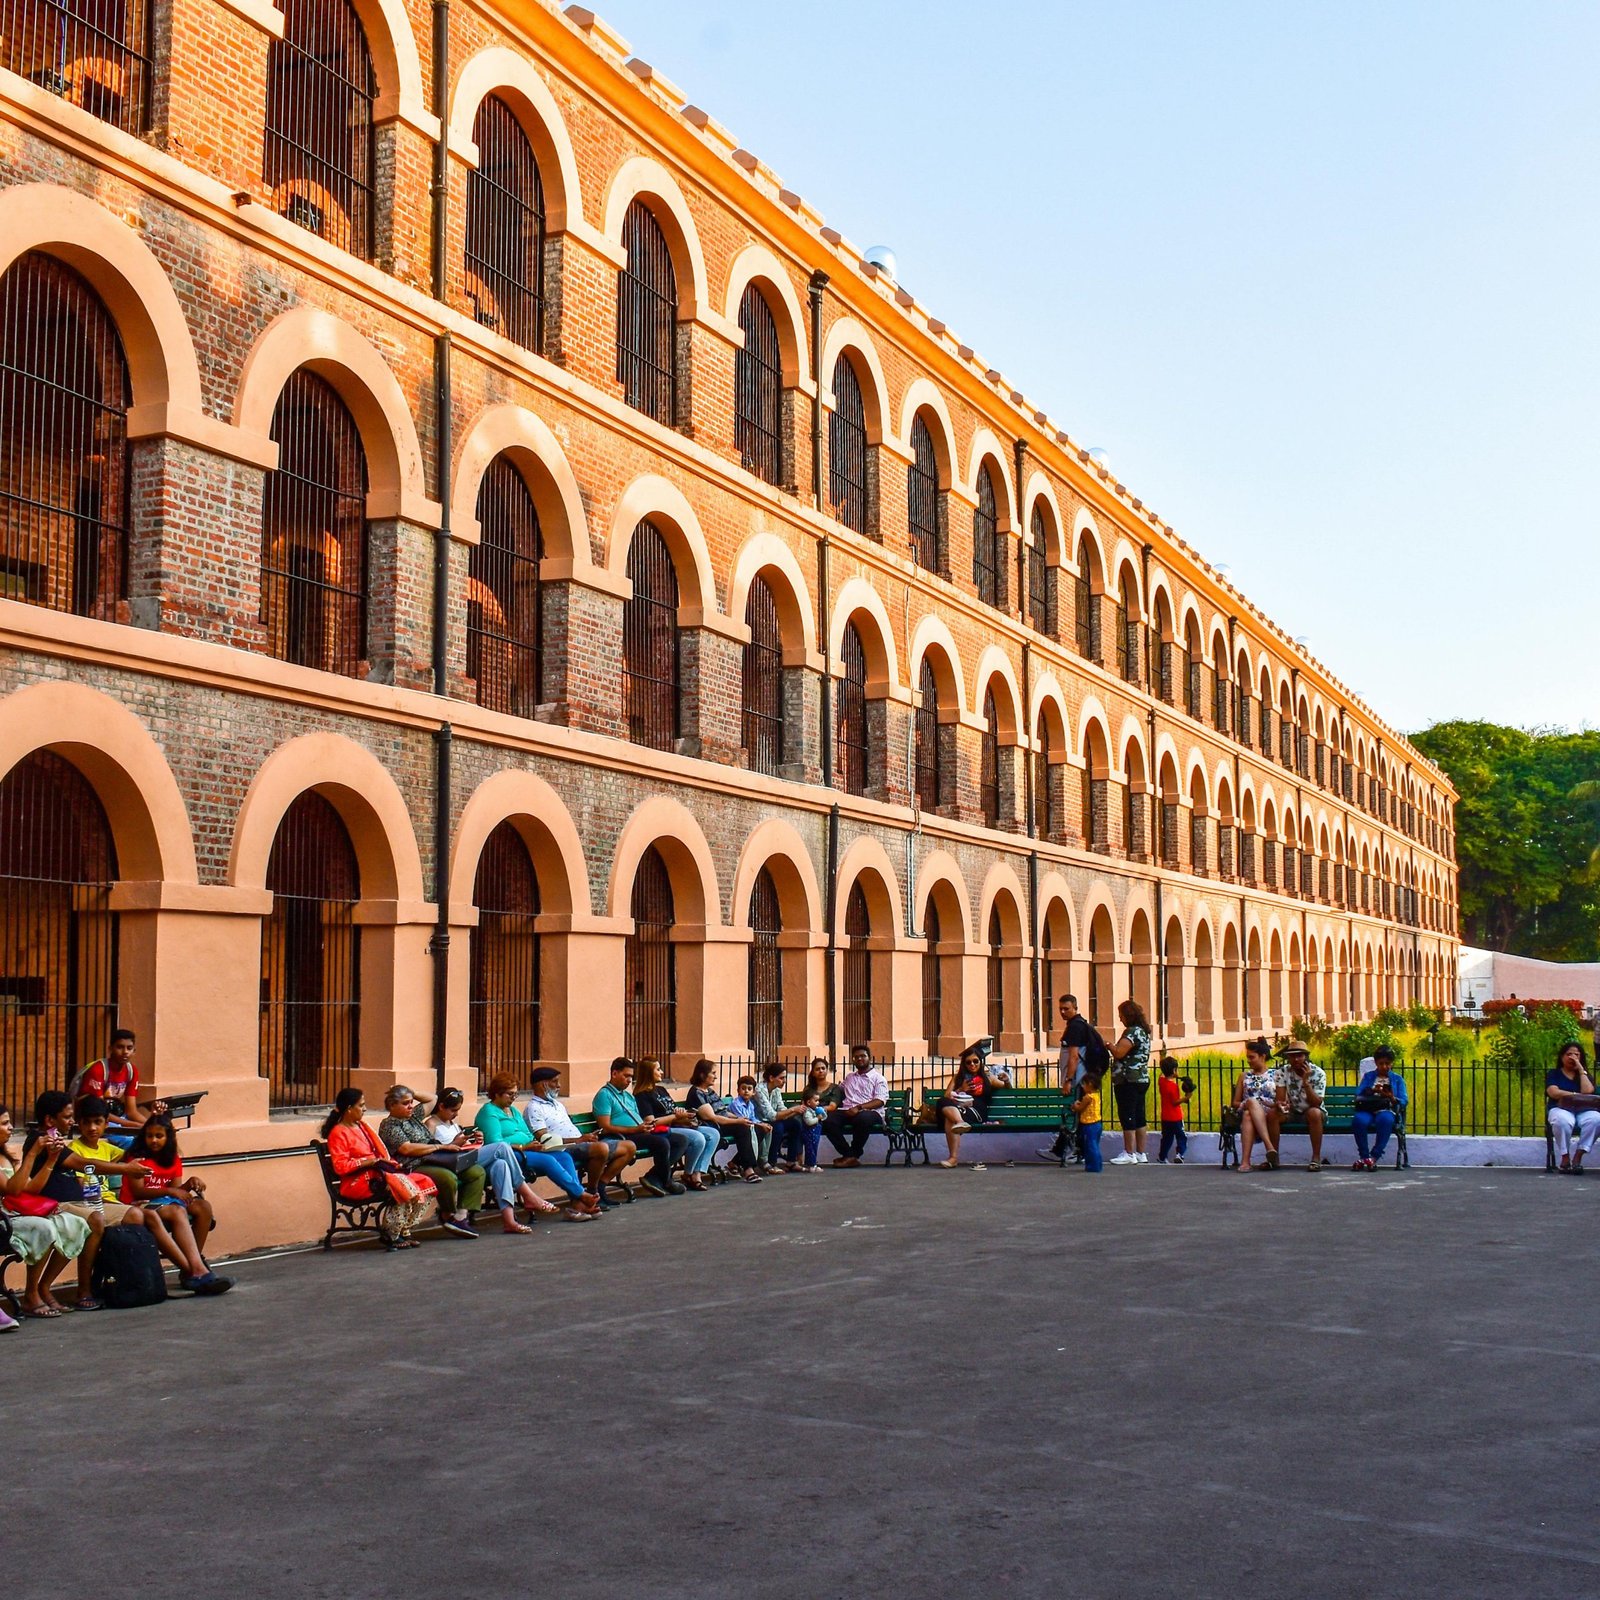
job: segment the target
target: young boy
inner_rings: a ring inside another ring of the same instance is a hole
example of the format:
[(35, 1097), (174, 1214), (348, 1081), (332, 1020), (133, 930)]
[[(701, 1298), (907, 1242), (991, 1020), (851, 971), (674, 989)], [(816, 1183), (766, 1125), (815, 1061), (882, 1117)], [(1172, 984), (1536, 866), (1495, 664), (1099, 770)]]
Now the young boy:
[(1084, 1151), (1083, 1165), (1086, 1173), (1101, 1173), (1103, 1169), (1100, 1144), (1103, 1127), (1101, 1107), (1101, 1074), (1097, 1070), (1087, 1069), (1079, 1084), (1075, 1108)]
[(823, 1124), (827, 1115), (822, 1103), (822, 1090), (813, 1082), (808, 1084), (802, 1095), (799, 1121), (802, 1125), (804, 1145), (803, 1163), (795, 1169), (808, 1174), (820, 1174), (819, 1155)]
[(119, 1028), (113, 1031), (107, 1056), (91, 1062), (76, 1075), (67, 1091), (73, 1104), (89, 1095), (104, 1100), (108, 1107), (108, 1142), (125, 1149), (131, 1144), (133, 1135), (149, 1116), (166, 1112), (166, 1102), (158, 1100), (145, 1107), (139, 1101), (140, 1077), (134, 1059), (136, 1039), (132, 1029)]
[(748, 1123), (751, 1130), (750, 1157), (746, 1157), (745, 1142), (737, 1130), (734, 1135), (738, 1149), (739, 1165), (758, 1176), (771, 1169), (765, 1155), (772, 1132), (772, 1124), (762, 1120), (755, 1098), (756, 1080), (748, 1075), (737, 1081), (736, 1094), (725, 1102), (723, 1109), (724, 1116)]
[[(1167, 1164), (1170, 1158), (1174, 1164), (1183, 1164), (1186, 1155), (1185, 1106), (1193, 1090), (1185, 1087), (1177, 1080), (1178, 1061), (1169, 1054), (1161, 1058), (1159, 1084), (1161, 1127), (1162, 1131), (1157, 1164)], [(1172, 1153), (1175, 1143), (1176, 1153)]]

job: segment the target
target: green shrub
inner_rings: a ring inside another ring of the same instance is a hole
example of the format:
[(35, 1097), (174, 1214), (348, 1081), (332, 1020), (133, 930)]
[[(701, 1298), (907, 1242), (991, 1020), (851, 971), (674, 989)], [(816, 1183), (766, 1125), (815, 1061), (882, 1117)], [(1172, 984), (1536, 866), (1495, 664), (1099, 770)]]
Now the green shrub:
[(1405, 1013), (1396, 1008), (1387, 1007), (1378, 1011), (1373, 1020), (1374, 1024), (1392, 1032), (1397, 1032), (1406, 1026), (1407, 1020)]
[[(1386, 1045), (1395, 1051), (1397, 1062), (1400, 1056), (1399, 1042), (1392, 1028), (1383, 1024), (1381, 1012), (1379, 1019), (1367, 1024), (1350, 1024), (1336, 1030), (1332, 1036), (1333, 1061), (1338, 1065), (1353, 1067), (1380, 1047)], [(1400, 1013), (1390, 1013), (1398, 1018)]]
[(1290, 1035), (1293, 1040), (1310, 1045), (1325, 1046), (1331, 1041), (1334, 1031), (1331, 1024), (1319, 1017), (1302, 1018), (1298, 1017), (1291, 1020)]
[(1471, 1057), (1474, 1043), (1472, 1035), (1464, 1030), (1440, 1026), (1417, 1043), (1416, 1050), (1438, 1059), (1465, 1061)]
[(1429, 1008), (1419, 1003), (1413, 1003), (1406, 1012), (1406, 1023), (1411, 1029), (1423, 1033), (1430, 1033), (1439, 1026), (1440, 1018), (1438, 1014)]
[(1569, 1042), (1582, 1042), (1583, 1032), (1577, 1020), (1566, 1006), (1559, 1004), (1530, 1006), (1527, 1015), (1508, 1010), (1501, 1017), (1487, 1051), (1488, 1062), (1495, 1067), (1541, 1073), (1553, 1066), (1560, 1049)]

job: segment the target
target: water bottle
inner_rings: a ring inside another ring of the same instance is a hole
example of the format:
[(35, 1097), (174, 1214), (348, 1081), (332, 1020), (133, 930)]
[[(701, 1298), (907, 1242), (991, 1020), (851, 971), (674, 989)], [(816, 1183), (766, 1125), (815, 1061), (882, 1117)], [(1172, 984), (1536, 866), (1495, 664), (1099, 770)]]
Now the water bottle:
[(81, 1181), (84, 1203), (97, 1210), (103, 1206), (104, 1192), (102, 1184), (95, 1167), (91, 1165), (85, 1167)]

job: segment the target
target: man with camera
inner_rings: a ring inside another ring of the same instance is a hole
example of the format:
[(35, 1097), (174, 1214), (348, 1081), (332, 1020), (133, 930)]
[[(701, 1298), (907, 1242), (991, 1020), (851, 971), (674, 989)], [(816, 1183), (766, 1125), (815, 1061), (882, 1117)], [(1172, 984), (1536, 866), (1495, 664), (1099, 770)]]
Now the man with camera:
[(1322, 1148), (1325, 1119), (1323, 1104), (1326, 1087), (1326, 1077), (1323, 1069), (1310, 1062), (1308, 1047), (1297, 1041), (1291, 1041), (1280, 1053), (1285, 1063), (1278, 1075), (1280, 1118), (1302, 1118), (1306, 1123), (1311, 1145), (1310, 1171), (1320, 1171), (1322, 1166)]

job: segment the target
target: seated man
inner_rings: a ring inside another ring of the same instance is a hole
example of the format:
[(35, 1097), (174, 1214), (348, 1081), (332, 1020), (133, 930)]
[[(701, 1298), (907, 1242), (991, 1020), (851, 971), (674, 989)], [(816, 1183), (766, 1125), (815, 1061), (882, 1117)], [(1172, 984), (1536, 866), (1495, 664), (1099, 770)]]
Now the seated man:
[(1290, 1042), (1280, 1052), (1285, 1064), (1278, 1074), (1279, 1104), (1282, 1117), (1305, 1120), (1311, 1146), (1310, 1171), (1319, 1171), (1323, 1165), (1321, 1157), (1325, 1118), (1323, 1104), (1326, 1088), (1326, 1077), (1323, 1069), (1311, 1063), (1307, 1047), (1299, 1042)]
[(471, 1225), (471, 1214), (484, 1205), (486, 1171), (474, 1152), (460, 1144), (446, 1145), (431, 1136), (413, 1090), (396, 1083), (385, 1093), (384, 1102), (386, 1114), (378, 1129), (379, 1137), (390, 1153), (410, 1170), (418, 1170), (435, 1181), (439, 1219), (446, 1230), (461, 1237), (478, 1238), (476, 1230)]
[(649, 1153), (653, 1165), (641, 1183), (648, 1192), (662, 1196), (685, 1193), (685, 1187), (670, 1176), (671, 1145), (663, 1123), (660, 1127), (646, 1122), (632, 1091), (635, 1068), (631, 1058), (619, 1057), (612, 1061), (609, 1082), (595, 1094), (593, 1109), (602, 1138), (630, 1142), (638, 1149)]
[(830, 1111), (824, 1125), (824, 1134), (839, 1153), (831, 1165), (837, 1167), (859, 1167), (861, 1155), (871, 1134), (885, 1130), (885, 1122), (882, 1113), (887, 1104), (889, 1090), (884, 1075), (873, 1067), (871, 1053), (866, 1045), (858, 1044), (851, 1048), (851, 1069), (843, 1079), (840, 1103)]
[(592, 1196), (595, 1208), (609, 1208), (611, 1203), (604, 1198), (604, 1186), (616, 1180), (636, 1157), (636, 1147), (630, 1140), (620, 1139), (609, 1141), (596, 1134), (583, 1134), (577, 1127), (559, 1098), (560, 1071), (556, 1068), (542, 1067), (534, 1070), (530, 1077), (531, 1097), (523, 1111), (524, 1120), (533, 1136), (543, 1134), (561, 1139), (561, 1145), (584, 1175), (587, 1192)]
[(158, 1100), (143, 1108), (139, 1100), (139, 1073), (133, 1059), (136, 1046), (135, 1034), (128, 1028), (118, 1028), (112, 1033), (107, 1056), (91, 1062), (76, 1075), (67, 1090), (73, 1104), (87, 1095), (105, 1100), (109, 1108), (107, 1141), (125, 1149), (132, 1143), (133, 1135), (150, 1115), (164, 1113), (167, 1103)]
[[(1407, 1088), (1401, 1075), (1393, 1069), (1394, 1052), (1389, 1046), (1381, 1046), (1361, 1062), (1362, 1076), (1358, 1085), (1351, 1127), (1359, 1150), (1352, 1169), (1372, 1171), (1382, 1158), (1389, 1139), (1407, 1103)], [(1369, 1150), (1369, 1139), (1376, 1128), (1376, 1145)]]

